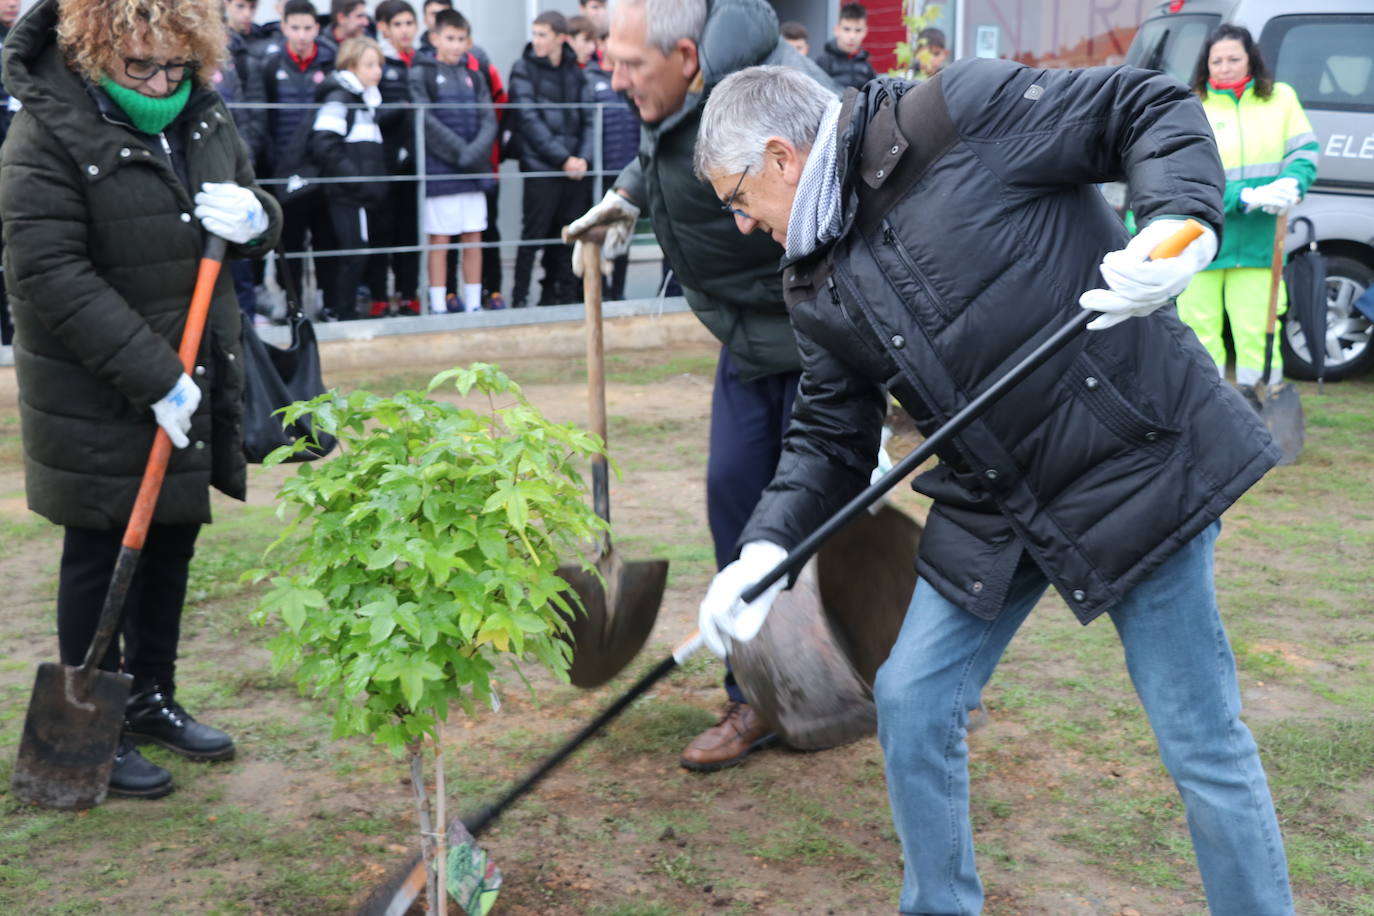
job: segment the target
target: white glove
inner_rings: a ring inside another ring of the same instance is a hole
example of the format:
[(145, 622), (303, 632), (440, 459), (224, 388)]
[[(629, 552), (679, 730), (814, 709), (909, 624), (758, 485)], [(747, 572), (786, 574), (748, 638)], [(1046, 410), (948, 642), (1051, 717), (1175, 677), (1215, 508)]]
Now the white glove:
[(1132, 317), (1143, 317), (1166, 305), (1187, 287), (1194, 274), (1206, 267), (1216, 257), (1217, 237), (1212, 228), (1202, 225), (1203, 232), (1176, 257), (1151, 260), (1148, 254), (1183, 225), (1180, 220), (1158, 219), (1146, 226), (1121, 250), (1110, 252), (1104, 256), (1100, 269), (1108, 288), (1089, 290), (1080, 296), (1079, 303), (1083, 308), (1104, 313), (1087, 325), (1090, 330), (1108, 329)]
[(159, 426), (166, 431), (173, 445), (177, 448), (184, 448), (190, 443), (187, 434), (191, 427), (191, 420), (201, 400), (201, 390), (187, 374), (182, 373), (173, 388), (161, 399), (152, 405), (152, 410)]
[(269, 222), (267, 214), (261, 203), (252, 191), (232, 182), (204, 183), (194, 199), (196, 205), (194, 213), (207, 231), (235, 244), (245, 244), (261, 236), (267, 231)]
[(728, 565), (714, 577), (699, 608), (699, 627), (704, 643), (722, 659), (729, 653), (729, 642), (748, 642), (759, 632), (773, 602), (785, 586), (787, 577), (783, 576), (754, 601), (746, 606), (739, 599), (740, 594), (758, 581), (787, 557), (787, 551), (779, 545), (766, 541), (752, 541), (743, 546), (739, 559)]
[(602, 200), (566, 228), (566, 238), (577, 239), (572, 255), (574, 273), (580, 278), (583, 274), (583, 265), (580, 236), (590, 229), (597, 227), (606, 227), (606, 236), (602, 246), (602, 272), (609, 277), (613, 269), (613, 261), (628, 252), (635, 225), (640, 215), (640, 208), (613, 189), (608, 191)]
[(1249, 213), (1258, 208), (1269, 214), (1276, 214), (1292, 207), (1298, 202), (1301, 196), (1298, 182), (1295, 178), (1283, 177), (1262, 186), (1242, 188), (1240, 194), (1241, 201), (1245, 206), (1245, 212)]
[[(894, 463), (886, 450), (886, 445), (892, 436), (892, 429), (886, 425), (882, 427), (876, 465), (870, 476), (870, 486), (875, 483), (893, 467)], [(885, 495), (868, 508), (870, 514), (876, 515), (887, 502), (889, 498)]]

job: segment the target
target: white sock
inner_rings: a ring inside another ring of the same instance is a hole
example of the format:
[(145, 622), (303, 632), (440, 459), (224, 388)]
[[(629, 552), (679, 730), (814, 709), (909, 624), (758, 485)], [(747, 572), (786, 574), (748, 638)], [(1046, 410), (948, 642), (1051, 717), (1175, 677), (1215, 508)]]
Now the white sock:
[(445, 298), (445, 287), (441, 286), (432, 286), (428, 288), (428, 294), (431, 314), (444, 314), (446, 311)]
[(482, 287), (480, 282), (476, 283), (463, 283), (463, 294), (465, 309), (468, 312), (477, 312), (481, 310), (481, 291)]

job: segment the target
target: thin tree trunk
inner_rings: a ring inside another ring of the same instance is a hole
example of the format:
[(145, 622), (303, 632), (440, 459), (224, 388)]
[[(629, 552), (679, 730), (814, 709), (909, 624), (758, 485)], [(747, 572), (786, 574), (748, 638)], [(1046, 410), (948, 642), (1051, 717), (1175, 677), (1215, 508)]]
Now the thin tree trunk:
[(423, 743), (417, 740), (408, 745), (408, 752), (412, 785), (420, 828), (422, 856), (427, 868), (426, 893), (429, 913), (436, 913), (436, 901), (440, 901), (435, 871), (433, 867), (435, 838), (430, 815), (430, 807), (423, 770)]
[(447, 829), (445, 776), (443, 760), (443, 718), (440, 710), (435, 710), (435, 758), (436, 788), (435, 786), (437, 821), (438, 826), (436, 840), (436, 864), (438, 903), (437, 916), (447, 916)]

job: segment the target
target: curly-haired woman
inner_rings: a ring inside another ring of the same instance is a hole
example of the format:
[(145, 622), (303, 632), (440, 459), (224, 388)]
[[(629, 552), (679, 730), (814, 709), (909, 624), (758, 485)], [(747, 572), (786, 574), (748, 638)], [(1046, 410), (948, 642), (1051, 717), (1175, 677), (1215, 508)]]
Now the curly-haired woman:
[(4, 265), (16, 327), (14, 354), (20, 391), (27, 499), (31, 509), (65, 528), (58, 587), (58, 634), (62, 662), (79, 665), (89, 645), (157, 426), (164, 428), (176, 446), (126, 606), (122, 652), (112, 646), (101, 667), (131, 672), (135, 680), (110, 784), (110, 795), (152, 798), (171, 791), (171, 775), (136, 752), (130, 738), (155, 741), (192, 760), (225, 759), (234, 753), (230, 736), (195, 721), (175, 700), (175, 663), (188, 570), (199, 528), (210, 520), (209, 486), (243, 499), (247, 474), (241, 447), (240, 315), (227, 274), (217, 285), (194, 375), (184, 374), (177, 353), (206, 231), (230, 241), (229, 257), (253, 257), (271, 249), (280, 231), (280, 209), (255, 183), (245, 149), (221, 100), (207, 85), (227, 47), (220, 0), (42, 0), (16, 26), (4, 46), (5, 85), (23, 104), (0, 155), (0, 207), (5, 239)]

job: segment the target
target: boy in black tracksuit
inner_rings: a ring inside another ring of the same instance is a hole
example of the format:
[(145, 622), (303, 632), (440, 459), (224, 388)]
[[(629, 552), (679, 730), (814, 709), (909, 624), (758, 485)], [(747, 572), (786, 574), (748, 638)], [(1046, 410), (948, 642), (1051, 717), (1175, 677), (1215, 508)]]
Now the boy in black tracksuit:
[[(362, 177), (386, 174), (382, 134), (376, 123), (376, 111), (382, 100), (377, 86), (384, 70), (382, 51), (375, 41), (365, 38), (346, 39), (338, 52), (338, 69), (322, 84), (316, 96), (322, 104), (315, 116), (309, 143), (310, 155), (324, 177)], [(330, 219), (338, 247), (347, 250), (361, 249), (369, 243), (369, 217), (386, 203), (386, 185), (381, 182), (354, 182), (324, 185)], [(333, 257), (326, 271), (334, 273), (333, 298), (326, 301), (326, 319), (347, 320), (356, 319), (356, 294), (369, 257), (356, 254)]]
[[(288, 0), (284, 8), (279, 49), (265, 57), (251, 101), (295, 104), (295, 108), (268, 110), (265, 120), (265, 154), (270, 175), (276, 178), (288, 177), (284, 172), (293, 164), (285, 162), (293, 139), (301, 123), (314, 115), (317, 90), (333, 69), (333, 53), (316, 41), (319, 25), (311, 0)], [(316, 195), (284, 204), (282, 242), (286, 252), (305, 252), (307, 235), (314, 250), (325, 251), (336, 247), (327, 205)], [(318, 270), (317, 278), (327, 303), (333, 302), (334, 270)], [(301, 269), (289, 270), (291, 291), (299, 301), (301, 295)]]
[[(414, 9), (407, 0), (385, 0), (376, 7), (375, 15), (384, 59), (382, 80), (379, 86), (382, 101), (377, 120), (382, 132), (387, 175), (416, 175), (413, 110), (395, 107), (395, 103), (413, 102), (409, 73), (418, 55), (414, 45), (417, 23)], [(371, 317), (385, 316), (388, 306), (388, 266), (394, 274), (399, 313), (403, 315), (420, 315), (418, 280), (419, 252), (390, 253), (370, 256), (365, 278), (371, 297)], [(377, 210), (371, 227), (373, 244), (379, 248), (417, 245), (417, 189), (413, 183), (392, 183), (387, 186), (388, 205)]]
[(875, 72), (869, 60), (869, 52), (861, 46), (868, 32), (866, 9), (856, 1), (842, 6), (834, 32), (834, 38), (827, 42), (815, 61), (841, 90), (848, 88), (861, 88), (869, 81), (875, 78)]
[[(521, 172), (563, 172), (566, 177), (529, 178), (524, 181), (522, 239), (558, 238), (562, 227), (579, 217), (590, 204), (590, 183), (583, 179), (594, 153), (594, 97), (570, 46), (566, 44), (567, 22), (559, 12), (545, 12), (533, 21), (532, 40), (512, 68), (509, 89), (511, 103), (582, 103), (586, 108), (517, 108), (512, 111), (513, 132), (517, 137)], [(544, 275), (539, 305), (549, 305), (582, 301), (572, 272), (569, 246), (560, 241), (544, 246)], [(526, 306), (535, 253), (534, 247), (521, 245), (517, 255), (512, 304), (516, 307)]]
[[(606, 185), (612, 183), (617, 175), (635, 158), (639, 147), (641, 123), (634, 108), (623, 96), (612, 88), (612, 74), (605, 66), (601, 51), (595, 50), (584, 58), (583, 51), (579, 48), (578, 57), (596, 102), (602, 106), (601, 157), (600, 169), (608, 173)], [(603, 284), (603, 295), (606, 300), (623, 300), (629, 260), (628, 253), (614, 259), (609, 280)], [(589, 19), (575, 16), (569, 23), (575, 33), (579, 28), (594, 27)]]

